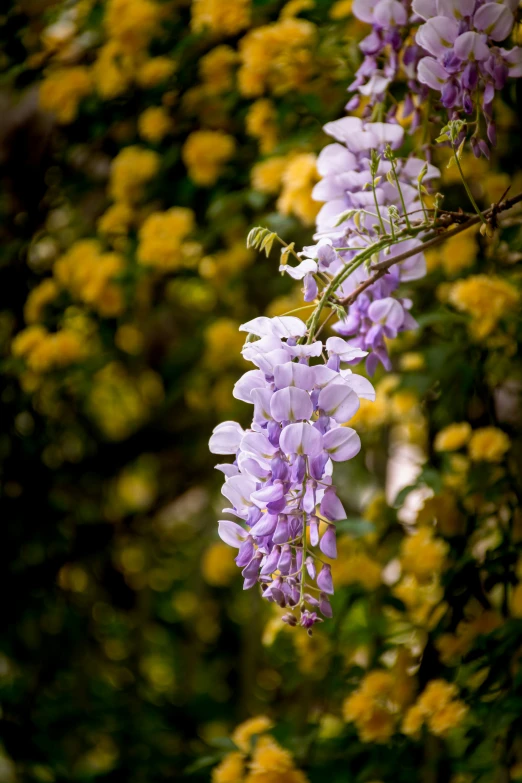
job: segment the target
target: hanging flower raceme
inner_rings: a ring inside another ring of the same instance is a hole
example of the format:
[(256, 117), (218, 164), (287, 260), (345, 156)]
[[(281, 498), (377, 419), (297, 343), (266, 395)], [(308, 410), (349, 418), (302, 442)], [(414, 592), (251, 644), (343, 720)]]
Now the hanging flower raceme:
[[(217, 465), (226, 477), (222, 492), (231, 505), (225, 511), (239, 519), (241, 523), (222, 519), (219, 524), (219, 534), (223, 541), (238, 549), (236, 563), (242, 570), (245, 590), (259, 583), (266, 599), (290, 610), (283, 618), (290, 625), (300, 625), (310, 630), (323, 617), (333, 616), (329, 598), (334, 590), (330, 566), (323, 558), (336, 558), (336, 522), (346, 516), (332, 481), (332, 463), (348, 461), (360, 451), (360, 439), (356, 432), (345, 425), (359, 409), (359, 398), (374, 400), (376, 393), (368, 380), (341, 367), (341, 363), (360, 359), (365, 353), (349, 346), (341, 338), (329, 337), (324, 346), (321, 341), (303, 342), (308, 328), (300, 319), (289, 316), (272, 318), (259, 317), (239, 327), (249, 334), (242, 354), (258, 368), (245, 373), (235, 386), (234, 397), (253, 405), (253, 422), (246, 432), (236, 422), (223, 422), (214, 431), (209, 444), (212, 453), (234, 455), (234, 462)], [(326, 363), (314, 364), (324, 351), (328, 357)]]
[[(496, 90), (503, 89), (509, 77), (522, 77), (522, 50), (519, 46), (507, 49), (498, 45), (509, 37), (514, 24), (519, 0), (504, 0), (500, 2), (481, 2), (477, 0), (413, 0), (413, 11), (425, 21), (416, 32), (416, 41), (428, 54), (418, 62), (417, 74), (420, 82), (440, 92), (442, 104), (456, 114), (462, 111), (468, 115), (481, 110), (485, 119), (488, 140), (493, 146), (496, 142), (496, 132), (493, 118), (492, 105)], [(479, 139), (478, 125), (472, 137), (472, 146), (476, 154), (489, 154), (485, 140)]]
[[(304, 301), (313, 301), (318, 293), (316, 278), (317, 274), (341, 281), (334, 292), (340, 302), (346, 298), (369, 277), (368, 269), (361, 263), (344, 277), (343, 270), (348, 272), (355, 259), (374, 244), (382, 234), (399, 231), (398, 224), (406, 213), (418, 218), (423, 210), (420, 194), (420, 183), (440, 176), (437, 168), (417, 158), (396, 159), (393, 151), (403, 144), (404, 130), (394, 123), (365, 123), (358, 118), (346, 117), (327, 124), (323, 130), (337, 141), (325, 147), (318, 157), (318, 171), (323, 177), (313, 190), (314, 199), (325, 202), (317, 217), (317, 244), (303, 249), (301, 263), (294, 267), (288, 264), (281, 265), (280, 269), (296, 279), (304, 279)], [(399, 283), (422, 278), (426, 270), (424, 255), (420, 251), (399, 265), (391, 267), (387, 275), (369, 286), (348, 309), (346, 317), (333, 326), (336, 333), (349, 338), (347, 346), (367, 352), (366, 368), (372, 375), (380, 360), (387, 370), (391, 368), (384, 338), (395, 338), (398, 333), (415, 327), (416, 323), (409, 311), (412, 301), (396, 296)], [(422, 233), (413, 238), (402, 237), (400, 241), (383, 251), (375, 250), (373, 261), (385, 260), (422, 246)]]
[[(406, 80), (408, 89), (402, 107), (403, 118), (412, 116), (411, 130), (416, 130), (422, 118), (422, 107), (430, 88), (439, 93), (442, 105), (450, 111), (451, 119), (481, 111), (485, 121), (487, 139), (492, 146), (496, 144), (496, 131), (493, 119), (492, 106), (495, 91), (503, 88), (509, 77), (522, 77), (522, 49), (517, 46), (508, 49), (500, 46), (511, 35), (519, 0), (502, 0), (498, 2), (483, 2), (479, 0), (394, 0), (355, 0), (352, 11), (356, 17), (372, 26), (372, 31), (359, 45), (364, 59), (349, 89), (357, 92), (346, 106), (350, 111), (358, 106), (362, 95), (368, 100), (364, 115), (368, 117), (375, 104), (384, 102), (387, 89), (400, 73)], [(481, 135), (477, 121), (470, 141), (476, 156), (489, 154), (488, 142)], [(388, 119), (393, 119), (397, 109), (397, 103), (387, 113)]]

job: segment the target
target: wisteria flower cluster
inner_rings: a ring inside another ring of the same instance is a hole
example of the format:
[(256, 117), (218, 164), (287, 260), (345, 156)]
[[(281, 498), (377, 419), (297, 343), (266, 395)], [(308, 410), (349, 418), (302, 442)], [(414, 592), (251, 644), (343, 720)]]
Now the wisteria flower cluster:
[[(329, 595), (334, 591), (330, 566), (319, 555), (336, 558), (336, 539), (335, 522), (347, 516), (332, 483), (332, 462), (345, 462), (360, 451), (360, 438), (352, 428), (344, 426), (358, 410), (360, 398), (375, 399), (374, 388), (367, 379), (340, 367), (340, 363), (359, 359), (364, 352), (349, 346), (341, 337), (329, 337), (324, 347), (320, 340), (305, 344), (306, 324), (298, 318), (289, 316), (270, 319), (261, 316), (240, 327), (258, 339), (245, 344), (242, 355), (259, 369), (248, 371), (235, 385), (234, 397), (254, 405), (253, 424), (246, 433), (236, 422), (224, 422), (215, 429), (209, 443), (212, 453), (235, 455), (234, 463), (218, 465), (227, 478), (221, 491), (231, 504), (227, 511), (242, 520), (246, 526), (225, 519), (219, 522), (219, 534), (226, 543), (239, 549), (236, 562), (242, 569), (245, 590), (260, 582), (264, 598), (290, 609), (300, 606), (300, 620), (291, 611), (282, 618), (291, 625), (299, 624), (309, 629), (323, 617), (332, 617)], [(326, 363), (309, 365), (323, 354), (323, 348), (328, 356)]]
[[(258, 317), (240, 327), (248, 333), (242, 356), (256, 366), (237, 382), (233, 396), (254, 406), (253, 422), (246, 432), (235, 421), (218, 425), (209, 441), (212, 453), (234, 455), (234, 462), (216, 466), (226, 475), (222, 492), (232, 505), (225, 510), (243, 522), (220, 521), (220, 538), (239, 550), (235, 561), (242, 570), (245, 590), (259, 583), (264, 597), (287, 610), (282, 620), (312, 630), (313, 625), (332, 615), (329, 597), (334, 591), (330, 564), (323, 559), (336, 557), (336, 524), (346, 516), (332, 480), (333, 464), (350, 460), (360, 451), (360, 437), (347, 424), (359, 408), (359, 399), (375, 399), (372, 383), (349, 368), (366, 357), (366, 371), (371, 377), (379, 364), (392, 369), (386, 341), (418, 325), (410, 312), (412, 301), (401, 295), (399, 284), (421, 278), (427, 271), (422, 247), (428, 242), (438, 241), (455, 216), (452, 212), (438, 218), (439, 200), (429, 210), (425, 203), (426, 185), (441, 174), (427, 159), (398, 156), (405, 134), (392, 113), (385, 123), (348, 116), (324, 125), (325, 132), (335, 140), (323, 149), (316, 165), (321, 176), (312, 197), (324, 203), (317, 216), (315, 243), (298, 252), (268, 229), (254, 228), (246, 244), (269, 253), (276, 239), (282, 244), (280, 272), (303, 282), (304, 300), (316, 306), (306, 323), (290, 314), (273, 319)], [(352, 87), (379, 100), (402, 67), (407, 71), (409, 89), (420, 97), (432, 87), (440, 91), (442, 104), (453, 113), (440, 138), (447, 132), (461, 176), (458, 145), (466, 129), (456, 113), (482, 107), (490, 143), (495, 143), (491, 105), (496, 88), (502, 87), (508, 75), (522, 75), (518, 48), (508, 51), (496, 45), (508, 36), (514, 23), (515, 3), (483, 3), (472, 0), (434, 0), (354, 2), (354, 13), (375, 28), (361, 46), (366, 58)], [(331, 325), (337, 335), (320, 342), (325, 307), (338, 319)], [(485, 141), (479, 137), (479, 119), (470, 141), (476, 155), (490, 152)], [(473, 207), (485, 228), (490, 228), (463, 179)], [(380, 56), (388, 58), (384, 73), (378, 69)]]
[[(279, 268), (296, 279), (304, 279), (305, 301), (313, 301), (318, 292), (313, 276), (319, 272), (334, 277), (342, 270), (350, 268), (350, 264), (362, 251), (373, 246), (380, 233), (394, 230), (394, 224), (401, 215), (422, 213), (419, 180), (429, 181), (439, 176), (438, 168), (415, 157), (397, 161), (392, 151), (403, 145), (404, 131), (400, 126), (392, 123), (365, 123), (358, 118), (347, 117), (327, 124), (323, 129), (338, 142), (324, 147), (318, 158), (318, 170), (322, 177), (312, 193), (315, 199), (325, 202), (317, 217), (317, 244), (303, 249), (304, 260), (295, 268), (286, 263)], [(419, 252), (399, 266), (391, 268), (389, 274), (369, 287), (348, 309), (346, 316), (333, 327), (337, 333), (350, 338), (349, 345), (369, 352), (366, 364), (369, 373), (373, 374), (379, 361), (389, 370), (391, 366), (384, 339), (396, 337), (398, 333), (415, 327), (416, 323), (409, 311), (412, 301), (392, 296), (401, 282), (414, 280), (424, 276), (426, 269), (424, 255)], [(361, 264), (346, 276), (342, 275), (334, 293), (342, 301), (369, 275)], [(388, 257), (418, 247), (422, 250), (422, 233), (387, 247)], [(383, 250), (374, 253), (374, 260), (384, 260)]]
[[(489, 155), (488, 143), (481, 136), (478, 116), (481, 112), (485, 121), (487, 138), (492, 146), (496, 144), (496, 132), (492, 109), (495, 92), (503, 88), (509, 77), (522, 77), (522, 49), (518, 46), (508, 49), (499, 45), (509, 37), (514, 26), (518, 0), (502, 0), (498, 2), (483, 2), (479, 0), (407, 0), (381, 0), (374, 2), (355, 0), (353, 11), (358, 18), (372, 25), (372, 31), (359, 45), (365, 57), (350, 88), (357, 93), (347, 105), (350, 110), (360, 103), (360, 95), (370, 98), (369, 111), (377, 103), (383, 103), (386, 91), (401, 69), (407, 81), (408, 91), (404, 104), (403, 116), (413, 115), (412, 130), (418, 126), (422, 114), (421, 107), (428, 94), (427, 86), (438, 92), (443, 106), (450, 111), (451, 118), (477, 113), (471, 138), (472, 148), (476, 155)], [(390, 119), (396, 110), (394, 106), (387, 115)]]

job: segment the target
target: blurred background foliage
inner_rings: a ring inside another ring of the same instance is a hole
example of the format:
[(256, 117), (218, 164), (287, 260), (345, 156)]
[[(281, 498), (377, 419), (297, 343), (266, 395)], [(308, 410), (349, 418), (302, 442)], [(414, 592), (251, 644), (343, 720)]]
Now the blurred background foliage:
[[(310, 240), (318, 204), (311, 199), (317, 153), (326, 142), (321, 125), (342, 115), (365, 27), (351, 16), (351, 2), (323, 0), (6, 0), (1, 17), (0, 344), (3, 358), (1, 472), (4, 571), (8, 577), (0, 658), (2, 783), (105, 780), (129, 783), (170, 780), (265, 783), (405, 781), (503, 781), (522, 777), (522, 739), (517, 721), (522, 715), (522, 615), (520, 393), (520, 268), (522, 233), (516, 213), (490, 241), (471, 233), (460, 235), (428, 255), (429, 275), (409, 290), (421, 328), (392, 345), (396, 372), (377, 378), (378, 401), (362, 405), (354, 423), (363, 437), (363, 452), (337, 477), (349, 512), (335, 565), (334, 619), (311, 637), (285, 628), (255, 592), (241, 593), (232, 551), (216, 538), (220, 481), (206, 448), (211, 428), (225, 417), (248, 423), (249, 410), (231, 396), (233, 383), (244, 370), (238, 324), (258, 314), (277, 315), (302, 306), (300, 291), (278, 275), (276, 253), (266, 260), (245, 248), (250, 227), (264, 224), (298, 246)], [(519, 116), (520, 96), (511, 85), (499, 106), (499, 144), (493, 164), (464, 155), (463, 166), (478, 201), (485, 206), (521, 189)], [(447, 208), (466, 207), (462, 188), (439, 152)]]

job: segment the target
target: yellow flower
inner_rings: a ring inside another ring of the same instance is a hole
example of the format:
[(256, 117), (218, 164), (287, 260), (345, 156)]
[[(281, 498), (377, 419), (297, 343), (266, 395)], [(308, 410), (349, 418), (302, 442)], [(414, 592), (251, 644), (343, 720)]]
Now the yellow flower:
[(319, 210), (320, 205), (312, 199), (312, 190), (319, 178), (316, 166), (316, 156), (311, 153), (301, 153), (292, 158), (285, 169), (282, 179), (282, 191), (277, 203), (278, 210), (285, 215), (293, 214), (306, 225), (312, 225)]
[(113, 282), (114, 278), (122, 272), (125, 264), (123, 257), (115, 253), (102, 253), (99, 243), (94, 240), (79, 240), (63, 256), (56, 261), (53, 270), (54, 276), (59, 285), (66, 289), (75, 297), (89, 305), (103, 316), (108, 317), (116, 316), (122, 312), (124, 305), (121, 289)]
[(468, 711), (468, 707), (460, 700), (456, 700), (451, 702), (441, 709), (437, 710), (434, 714), (428, 717), (427, 721), (429, 729), (435, 736), (444, 736), (452, 729), (461, 724)]
[(238, 752), (233, 752), (226, 755), (219, 765), (212, 770), (212, 783), (242, 783), (244, 772), (244, 763), (242, 754)]
[(329, 15), (331, 19), (337, 20), (345, 18), (351, 15), (352, 13), (353, 0), (337, 0), (330, 9)]
[(468, 442), (471, 435), (471, 427), (469, 423), (465, 422), (450, 424), (439, 432), (436, 436), (434, 443), (434, 447), (436, 451), (454, 451), (460, 449)]
[(127, 235), (134, 218), (134, 214), (130, 204), (123, 202), (117, 202), (108, 208), (104, 214), (99, 219), (97, 225), (99, 233), (103, 235)]
[(258, 27), (251, 31), (239, 43), (241, 66), (237, 76), (240, 93), (246, 97), (259, 97), (266, 91), (281, 95), (293, 90), (302, 90), (315, 72), (315, 66), (311, 48), (315, 42), (316, 28), (311, 22), (301, 19), (287, 18), (269, 25)]
[(112, 162), (110, 180), (110, 194), (117, 201), (133, 203), (141, 198), (145, 184), (155, 176), (159, 169), (160, 159), (156, 152), (136, 146), (128, 146), (121, 150)]
[(219, 36), (233, 36), (250, 25), (251, 0), (228, 0), (224, 2), (220, 0), (192, 0), (191, 11), (191, 29), (197, 33), (208, 30), (213, 34)]
[(98, 93), (103, 99), (110, 100), (124, 93), (130, 86), (133, 80), (135, 72), (135, 60), (122, 50), (118, 42), (110, 40), (98, 50), (97, 58), (92, 68), (92, 75)]
[(444, 736), (452, 729), (460, 725), (468, 711), (467, 706), (460, 700), (454, 698), (458, 692), (456, 686), (440, 679), (429, 682), (425, 689), (418, 699), (416, 703), (408, 712), (402, 726), (402, 732), (412, 737), (418, 734), (422, 725), (425, 721), (431, 733), (437, 736)]
[(190, 178), (197, 184), (206, 187), (214, 184), (223, 171), (224, 164), (233, 156), (235, 149), (235, 139), (231, 136), (220, 131), (200, 130), (190, 134), (183, 146), (182, 157), (184, 162), (187, 167)]
[(201, 568), (203, 576), (206, 582), (213, 586), (223, 586), (229, 584), (235, 575), (237, 571), (232, 551), (227, 545), (221, 542), (215, 542), (208, 547), (203, 554), (201, 564)]
[(231, 739), (237, 747), (245, 753), (249, 754), (251, 746), (251, 741), (254, 736), (264, 734), (272, 728), (274, 724), (267, 716), (261, 715), (250, 719), (238, 725), (232, 734)]
[(282, 186), (282, 181), (285, 170), (288, 164), (289, 158), (285, 156), (276, 156), (260, 162), (253, 167), (251, 173), (251, 177), (252, 187), (260, 192), (272, 195), (278, 193)]
[(82, 65), (54, 70), (45, 78), (40, 87), (39, 96), (40, 105), (43, 110), (54, 113), (59, 123), (66, 124), (72, 122), (76, 118), (80, 101), (92, 92), (92, 80), (88, 69)]
[(509, 449), (511, 444), (507, 435), (501, 430), (495, 427), (484, 427), (474, 431), (468, 445), (469, 456), (474, 461), (501, 462), (505, 454)]
[(291, 770), (294, 765), (292, 757), (289, 751), (278, 745), (272, 737), (264, 736), (259, 738), (254, 751), (250, 767), (250, 771), (254, 773), (265, 772), (273, 772), (284, 773)]
[(296, 17), (300, 12), (313, 9), (315, 6), (315, 0), (290, 0), (285, 5), (281, 11), (280, 16), (281, 19)]
[(233, 86), (233, 68), (238, 59), (238, 54), (234, 49), (227, 45), (220, 45), (210, 51), (199, 60), (199, 71), (200, 77), (206, 88), (209, 93), (217, 95), (231, 90)]
[(382, 583), (382, 567), (380, 563), (373, 559), (365, 553), (361, 551), (354, 550), (353, 541), (347, 537), (339, 539), (338, 546), (338, 558), (331, 564), (333, 579), (337, 585), (342, 586), (360, 583), (367, 591), (373, 591)]
[(40, 320), (47, 304), (51, 303), (58, 296), (59, 292), (58, 287), (52, 277), (42, 281), (42, 282), (31, 291), (24, 306), (24, 316), (26, 323), (31, 324)]
[(134, 325), (129, 323), (118, 327), (115, 337), (115, 344), (121, 350), (132, 355), (136, 355), (140, 353), (143, 347), (144, 339), (142, 332)]
[(440, 266), (446, 275), (450, 277), (458, 275), (463, 270), (470, 267), (475, 263), (478, 253), (478, 249), (475, 237), (479, 228), (456, 235), (448, 240), (438, 247), (427, 251), (426, 256), (427, 268), (429, 273)]
[(272, 101), (268, 99), (259, 99), (252, 104), (246, 116), (246, 128), (247, 134), (259, 140), (260, 150), (263, 153), (271, 153), (277, 142), (276, 108)]
[(457, 689), (456, 685), (441, 679), (437, 679), (429, 682), (422, 694), (420, 695), (417, 703), (425, 716), (431, 716), (451, 701), (457, 693)]
[(425, 368), (425, 362), (424, 357), (422, 354), (414, 352), (407, 352), (400, 357), (400, 368), (405, 371), (409, 371), (413, 372), (421, 370)]
[(11, 347), (12, 354), (17, 357), (27, 357), (39, 344), (45, 340), (48, 331), (42, 325), (33, 325), (19, 332), (13, 339)]
[(194, 228), (194, 213), (189, 208), (175, 207), (165, 212), (155, 212), (147, 217), (140, 229), (137, 257), (140, 264), (168, 271), (183, 266), (187, 258), (184, 252), (183, 240)]
[(419, 402), (418, 395), (414, 392), (410, 390), (399, 390), (392, 395), (391, 400), (392, 413), (399, 421), (403, 421), (406, 416), (415, 415), (418, 413), (418, 406)]
[(392, 670), (375, 670), (368, 673), (364, 676), (358, 689), (344, 700), (343, 707), (343, 716), (346, 722), (354, 722), (362, 742), (386, 742), (393, 734), (397, 727), (397, 723), (404, 708), (412, 699), (414, 682), (404, 669), (404, 662), (400, 657)]
[(206, 364), (217, 370), (230, 366), (237, 365), (238, 359), (238, 355), (244, 343), (244, 333), (239, 331), (239, 323), (231, 319), (223, 317), (215, 320), (205, 329), (205, 340), (206, 348), (204, 356), (204, 360)]
[[(86, 354), (86, 349), (79, 335), (71, 330), (63, 329), (53, 333), (47, 333), (45, 329), (38, 333), (34, 332), (25, 341), (21, 340), (19, 344), (13, 344), (13, 353), (21, 355), (22, 350), (29, 369), (36, 373), (41, 373), (65, 367), (84, 358)], [(21, 338), (22, 332), (16, 337)], [(38, 327), (29, 327), (34, 330)]]
[(404, 734), (408, 736), (417, 737), (424, 722), (424, 713), (418, 705), (413, 705), (406, 713), (401, 729)]
[(108, 0), (104, 18), (104, 24), (108, 37), (119, 44), (123, 50), (135, 56), (147, 47), (156, 30), (160, 17), (160, 9), (157, 4), (148, 0)]
[(160, 141), (172, 130), (173, 124), (171, 119), (163, 107), (149, 107), (142, 113), (138, 119), (138, 130), (140, 135), (143, 139), (152, 143), (156, 143)]
[(500, 320), (516, 308), (519, 301), (519, 293), (511, 284), (500, 278), (482, 274), (469, 277), (453, 284), (449, 292), (449, 301), (459, 310), (472, 316), (470, 327), (472, 335), (481, 340), (491, 334), (497, 326)]
[(401, 579), (400, 583), (393, 588), (393, 594), (399, 598), (405, 604), (409, 617), (413, 623), (423, 628), (433, 628), (441, 617), (445, 610), (445, 605), (442, 601), (443, 597), (443, 591), (437, 579), (433, 578), (429, 583), (420, 582), (413, 574), (408, 574)]
[(435, 540), (432, 529), (425, 527), (418, 529), (414, 534), (404, 539), (401, 546), (401, 561), (403, 569), (421, 581), (428, 581), (434, 574), (438, 574), (443, 568), (448, 549), (448, 545), (441, 538)]
[(144, 88), (151, 88), (156, 86), (167, 80), (176, 70), (177, 66), (176, 62), (169, 57), (159, 56), (148, 60), (140, 65), (136, 73), (136, 80), (139, 85)]

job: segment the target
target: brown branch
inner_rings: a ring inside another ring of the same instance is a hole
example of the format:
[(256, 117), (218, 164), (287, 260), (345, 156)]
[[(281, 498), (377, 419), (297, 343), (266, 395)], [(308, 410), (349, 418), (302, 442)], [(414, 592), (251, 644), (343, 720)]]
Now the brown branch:
[[(479, 223), (482, 219), (478, 215), (470, 218), (464, 223), (448, 230), (416, 247), (386, 261), (381, 261), (370, 268), (376, 272), (357, 287), (350, 295), (341, 300), (341, 304), (346, 307), (352, 304), (363, 291), (386, 274), (390, 267), (435, 246), (444, 243), (447, 239), (460, 233)], [(522, 201), (522, 192), (509, 200), (492, 205), (489, 209), (483, 212), (484, 218), (494, 226), (497, 214), (508, 210)]]

